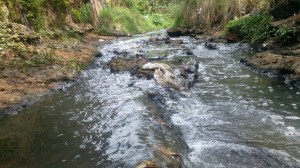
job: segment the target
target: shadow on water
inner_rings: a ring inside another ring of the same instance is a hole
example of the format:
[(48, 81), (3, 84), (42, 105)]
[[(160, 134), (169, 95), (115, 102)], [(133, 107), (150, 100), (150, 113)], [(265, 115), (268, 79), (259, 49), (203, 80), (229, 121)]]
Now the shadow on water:
[[(166, 36), (164, 31), (116, 40), (100, 49), (104, 56), (96, 59), (93, 66), (89, 69), (84, 71), (76, 82), (64, 91), (52, 95), (43, 99), (18, 115), (0, 118), (0, 167), (133, 167), (145, 160), (153, 160), (161, 167), (300, 167), (300, 89), (286, 84), (271, 75), (267, 76), (256, 73), (240, 64), (239, 59), (247, 57), (250, 50), (247, 46), (239, 46), (235, 44), (218, 44), (218, 50), (207, 50), (203, 43), (189, 37), (175, 38), (182, 40), (183, 44), (175, 46), (163, 43), (148, 43), (149, 37), (157, 37)], [(153, 59), (157, 57), (165, 62), (172, 64), (178, 69), (178, 59), (187, 59), (192, 51), (199, 59), (199, 80), (190, 90), (181, 92), (159, 86), (154, 80), (138, 79), (127, 72), (112, 73), (108, 70), (102, 68), (111, 58), (121, 53), (125, 57), (135, 56), (138, 52)]]

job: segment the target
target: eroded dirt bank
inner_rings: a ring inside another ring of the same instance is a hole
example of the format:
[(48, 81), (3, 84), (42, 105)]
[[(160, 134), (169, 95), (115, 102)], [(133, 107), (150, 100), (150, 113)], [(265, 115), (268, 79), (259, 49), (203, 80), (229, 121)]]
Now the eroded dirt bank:
[(286, 50), (282, 49), (282, 51), (281, 52), (275, 51), (269, 51), (258, 53), (246, 60), (242, 59), (241, 62), (252, 68), (260, 70), (264, 73), (266, 73), (270, 72), (278, 76), (279, 77), (284, 77), (284, 78), (288, 84), (289, 83), (294, 84), (299, 86), (300, 80), (300, 55), (295, 52), (300, 49)]
[(8, 32), (2, 32), (6, 30), (2, 28), (1, 36), (4, 44), (9, 46), (0, 46), (0, 111), (0, 115), (16, 114), (18, 110), (22, 109), (35, 100), (48, 93), (52, 90), (56, 90), (61, 88), (63, 82), (69, 81), (97, 55), (97, 48), (106, 41), (114, 37), (109, 37), (99, 36), (92, 34), (86, 34), (79, 40), (78, 38), (62, 39), (48, 38), (48, 36), (42, 36), (24, 28), (20, 30), (21, 25), (13, 25), (13, 27), (7, 29)]

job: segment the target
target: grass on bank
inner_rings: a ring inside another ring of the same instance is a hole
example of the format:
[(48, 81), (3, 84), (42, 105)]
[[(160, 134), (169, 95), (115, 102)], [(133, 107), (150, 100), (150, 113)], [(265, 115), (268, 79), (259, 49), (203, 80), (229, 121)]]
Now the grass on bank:
[(101, 9), (100, 18), (100, 25), (97, 31), (101, 34), (107, 35), (111, 35), (117, 32), (129, 34), (132, 34), (143, 33), (151, 31), (165, 28), (170, 27), (173, 23), (172, 17), (170, 15), (161, 13), (154, 13), (142, 14), (136, 10), (124, 7), (113, 7), (111, 8), (106, 8), (102, 10)]
[(247, 42), (253, 42), (251, 43), (258, 42), (262, 42), (268, 38), (272, 37), (272, 29), (270, 25), (268, 23), (274, 19), (269, 15), (267, 14), (258, 14), (256, 15), (243, 17), (229, 21), (225, 28), (225, 31), (230, 31), (228, 30), (233, 29), (237, 31), (243, 36), (243, 40)]
[(265, 10), (270, 8), (280, 3), (284, 3), (286, 0), (221, 0), (223, 1), (217, 0), (186, 0), (181, 2), (181, 7), (179, 11), (177, 11), (177, 15), (173, 27), (180, 27), (193, 28), (198, 27), (205, 29), (218, 28), (222, 28), (226, 25), (228, 21), (233, 19), (236, 17), (240, 17), (250, 13), (254, 9), (261, 10)]
[(279, 27), (273, 27), (269, 24), (273, 20), (272, 16), (266, 13), (261, 13), (251, 16), (247, 16), (236, 19), (229, 21), (227, 25), (225, 27), (225, 32), (231, 30), (238, 31), (238, 34), (240, 34), (245, 42), (255, 43), (259, 43), (271, 38), (275, 41), (281, 44), (287, 44), (293, 41), (294, 36), (293, 30), (286, 25), (283, 25)]

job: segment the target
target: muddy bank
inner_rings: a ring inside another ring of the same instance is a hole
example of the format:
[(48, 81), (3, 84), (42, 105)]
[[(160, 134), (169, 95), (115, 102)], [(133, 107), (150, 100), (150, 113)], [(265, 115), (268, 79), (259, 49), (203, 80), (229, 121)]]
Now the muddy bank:
[(104, 37), (91, 34), (86, 34), (80, 41), (75, 38), (73, 38), (66, 40), (60, 40), (45, 38), (46, 39), (41, 38), (34, 44), (24, 44), (23, 42), (13, 43), (14, 47), (1, 48), (0, 52), (1, 56), (0, 77), (0, 116), (7, 115), (13, 115), (17, 113), (42, 97), (48, 94), (52, 91), (61, 89), (64, 83), (71, 81), (82, 68), (86, 67), (97, 54), (97, 47), (113, 37)]
[(264, 74), (270, 72), (275, 74), (288, 80), (287, 81), (287, 82), (295, 84), (299, 84), (300, 78), (300, 56), (290, 56), (272, 53), (273, 52), (263, 52), (255, 55), (248, 59), (242, 59), (241, 62), (246, 64), (246, 65), (255, 69), (261, 70)]

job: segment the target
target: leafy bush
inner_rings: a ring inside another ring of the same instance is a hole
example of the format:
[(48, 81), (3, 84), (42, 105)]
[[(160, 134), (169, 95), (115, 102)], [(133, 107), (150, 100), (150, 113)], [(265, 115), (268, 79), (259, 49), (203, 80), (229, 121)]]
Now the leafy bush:
[(45, 0), (45, 4), (46, 3), (50, 4), (53, 8), (54, 9), (57, 11), (63, 12), (61, 11), (64, 11), (65, 12), (70, 5), (70, 4), (69, 0), (53, 0), (47, 1)]
[(152, 23), (156, 25), (162, 25), (164, 21), (164, 19), (163, 19), (161, 14), (153, 14), (152, 17)]
[(142, 12), (142, 13), (147, 11), (147, 7), (149, 6), (149, 2), (146, 0), (125, 0), (126, 6), (127, 6), (132, 9), (137, 10), (137, 11)]
[(281, 44), (290, 42), (290, 41), (293, 37), (294, 36), (293, 31), (293, 30), (286, 25), (284, 25), (280, 27), (279, 28), (274, 30), (273, 33), (274, 31), (274, 35)]
[(44, 0), (20, 0), (20, 5), (21, 3), (24, 13), (26, 16), (31, 26), (37, 29), (41, 28), (43, 25), (43, 10), (42, 5), (43, 7)]
[(92, 11), (90, 3), (86, 3), (88, 4), (85, 4), (78, 9), (74, 8), (72, 9), (71, 14), (72, 12), (72, 17), (75, 22), (81, 22), (88, 23), (92, 23)]
[(268, 38), (272, 36), (272, 29), (269, 24), (270, 21), (272, 21), (272, 17), (270, 15), (262, 14), (252, 16), (248, 16), (233, 20), (229, 21), (225, 28), (225, 31), (229, 31), (231, 29), (239, 30), (245, 41), (254, 43), (255, 42), (261, 42)]

